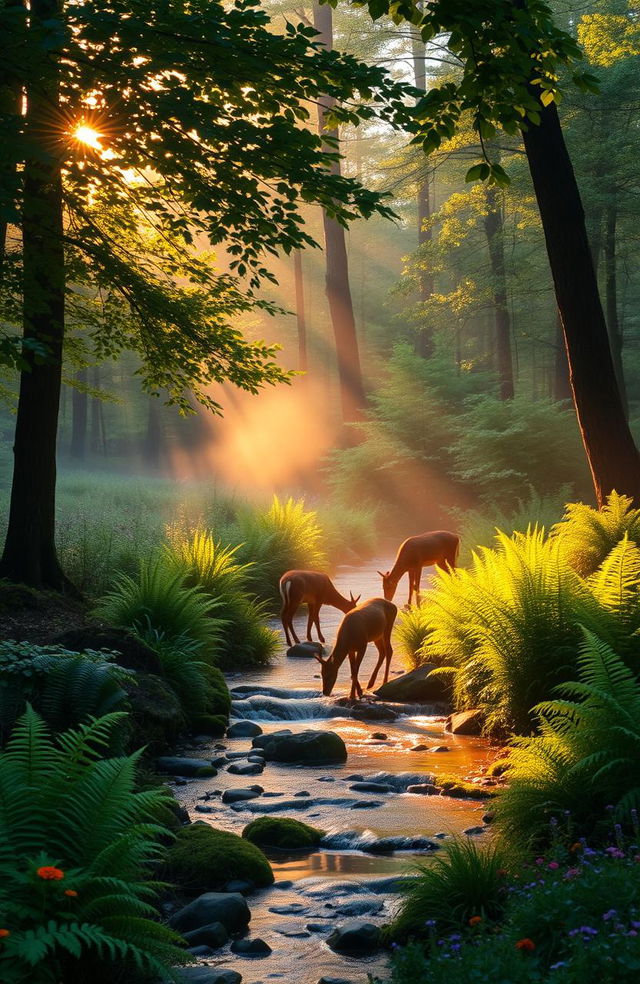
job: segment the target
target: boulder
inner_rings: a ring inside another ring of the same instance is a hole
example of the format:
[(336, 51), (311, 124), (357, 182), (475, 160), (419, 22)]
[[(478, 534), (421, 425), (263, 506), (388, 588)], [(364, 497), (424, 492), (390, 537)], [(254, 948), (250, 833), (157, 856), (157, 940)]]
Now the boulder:
[(227, 788), (222, 794), (222, 803), (231, 803), (258, 798), (261, 794), (260, 793), (248, 788)]
[(366, 956), (375, 952), (381, 947), (381, 932), (379, 927), (372, 923), (360, 920), (353, 920), (339, 927), (328, 937), (327, 942), (330, 948), (339, 953), (343, 953), (350, 956)]
[(210, 761), (192, 758), (184, 758), (176, 756), (161, 756), (155, 759), (157, 768), (161, 771), (173, 775), (193, 777), (212, 777), (216, 775), (217, 771)]
[(227, 770), (229, 774), (248, 776), (261, 774), (265, 768), (260, 762), (248, 762), (246, 764), (232, 763)]
[(394, 787), (390, 785), (368, 781), (354, 782), (349, 788), (354, 791), (368, 792), (381, 794), (392, 793), (396, 791)]
[(189, 967), (181, 968), (176, 971), (179, 981), (185, 984), (241, 984), (242, 978), (241, 974), (233, 970), (216, 967), (206, 966), (201, 966), (197, 967)]
[[(264, 754), (266, 761), (272, 761), (296, 764), (341, 764), (347, 760), (347, 751), (344, 741), (337, 733), (330, 731), (314, 731), (308, 730), (296, 734), (276, 735), (271, 735), (263, 747)], [(264, 737), (260, 736), (259, 741)]]
[(242, 939), (234, 940), (231, 946), (231, 951), (236, 954), (243, 956), (254, 957), (267, 957), (272, 953), (272, 949), (265, 941), (260, 938), (253, 938), (251, 939)]
[(263, 734), (254, 738), (252, 741), (252, 747), (258, 750), (262, 750), (267, 743), (274, 739), (279, 738), (282, 736), (291, 735), (292, 733), (291, 729), (283, 729), (267, 734)]
[(188, 942), (190, 946), (206, 946), (214, 950), (218, 949), (226, 944), (228, 940), (228, 934), (224, 926), (219, 922), (214, 922), (184, 934), (184, 938)]
[(458, 712), (454, 713), (448, 717), (445, 727), (445, 731), (454, 734), (477, 736), (482, 734), (485, 718), (482, 711), (477, 709)]
[(314, 658), (318, 655), (324, 655), (325, 650), (321, 643), (317, 642), (303, 642), (294, 645), (287, 649), (286, 653), (287, 657), (294, 658)]
[(436, 665), (427, 663), (383, 685), (374, 692), (381, 699), (397, 703), (427, 703), (449, 701), (451, 694), (451, 687), (449, 679), (439, 675), (431, 675)]
[[(168, 848), (162, 870), (162, 879), (173, 883), (183, 892), (191, 893), (228, 891), (228, 883), (234, 880), (249, 881), (259, 888), (273, 884), (273, 874), (268, 860), (258, 847), (233, 833), (216, 829), (205, 822), (193, 824), (177, 832), (175, 840)], [(224, 921), (211, 918), (207, 922)]]
[(440, 789), (434, 783), (421, 783), (407, 786), (407, 792), (420, 795), (440, 795)]
[(262, 734), (262, 729), (259, 725), (251, 721), (244, 720), (232, 723), (227, 730), (227, 738), (252, 738)]
[(289, 851), (311, 851), (317, 848), (325, 832), (293, 818), (261, 817), (248, 824), (242, 832), (242, 837), (261, 848)]
[(235, 893), (239, 893), (245, 896), (252, 894), (256, 888), (255, 882), (247, 880), (235, 879), (226, 884), (223, 890), (226, 892)]
[(172, 928), (182, 932), (189, 932), (217, 922), (221, 923), (228, 933), (236, 933), (243, 932), (248, 926), (251, 916), (250, 910), (244, 897), (238, 893), (226, 893), (208, 892), (203, 894), (174, 914), (169, 921)]

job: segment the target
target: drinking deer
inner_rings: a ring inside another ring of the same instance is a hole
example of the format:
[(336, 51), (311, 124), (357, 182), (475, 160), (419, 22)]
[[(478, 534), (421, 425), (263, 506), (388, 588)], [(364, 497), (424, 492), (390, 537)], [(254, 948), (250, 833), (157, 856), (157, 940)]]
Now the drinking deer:
[(399, 581), (406, 572), (409, 577), (409, 594), (408, 605), (410, 605), (414, 591), (418, 604), (420, 600), (420, 584), (422, 569), (426, 566), (434, 565), (444, 570), (456, 567), (460, 543), (460, 538), (455, 534), (445, 531), (437, 531), (425, 533), (407, 538), (400, 546), (392, 569), (385, 573), (378, 571), (382, 579), (384, 597), (388, 600), (393, 599)]
[(319, 612), (324, 603), (347, 613), (357, 605), (360, 595), (355, 598), (350, 594), (349, 600), (339, 593), (327, 575), (321, 572), (293, 570), (282, 575), (279, 585), (280, 593), (282, 600), (281, 619), (288, 647), (292, 644), (291, 637), (296, 644), (300, 642), (293, 625), (293, 618), (301, 604), (307, 603), (308, 607), (307, 640), (311, 642), (311, 630), (314, 622), (320, 642), (325, 641), (320, 629), (319, 620)]
[(378, 651), (378, 660), (366, 689), (372, 689), (382, 663), (386, 660), (384, 679), (384, 683), (388, 682), (389, 669), (392, 656), (391, 633), (397, 613), (397, 606), (390, 601), (380, 598), (374, 598), (366, 601), (346, 613), (339, 627), (332, 653), (326, 658), (315, 656), (321, 664), (321, 669), (324, 695), (329, 697), (335, 684), (339, 668), (348, 655), (351, 669), (351, 700), (361, 697), (363, 692), (358, 680), (359, 669), (369, 642), (374, 642)]

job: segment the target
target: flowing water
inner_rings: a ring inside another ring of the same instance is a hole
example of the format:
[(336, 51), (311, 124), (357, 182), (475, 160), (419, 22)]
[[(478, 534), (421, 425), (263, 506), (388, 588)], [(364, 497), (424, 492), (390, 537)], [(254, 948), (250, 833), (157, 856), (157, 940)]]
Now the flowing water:
[[(256, 721), (266, 733), (279, 730), (331, 730), (340, 733), (348, 749), (348, 761), (340, 766), (292, 766), (268, 763), (260, 776), (239, 776), (220, 770), (215, 778), (192, 781), (174, 790), (194, 820), (198, 819), (239, 834), (249, 821), (264, 814), (298, 818), (328, 832), (319, 851), (306, 855), (271, 854), (276, 885), (248, 897), (252, 915), (249, 936), (263, 938), (274, 951), (264, 959), (234, 956), (227, 946), (205, 962), (241, 972), (244, 984), (282, 980), (305, 984), (316, 984), (324, 976), (365, 984), (368, 973), (385, 977), (385, 954), (356, 959), (336, 954), (324, 942), (331, 930), (354, 917), (380, 924), (388, 922), (398, 901), (398, 891), (417, 860), (423, 861), (453, 834), (481, 826), (487, 802), (407, 793), (406, 788), (440, 773), (463, 777), (480, 771), (489, 757), (488, 745), (480, 739), (443, 734), (444, 719), (435, 715), (436, 708), (396, 705), (404, 712), (395, 721), (361, 721), (353, 718), (350, 708), (335, 702), (349, 693), (348, 660), (341, 668), (333, 696), (323, 698), (316, 660), (286, 658), (285, 645), (270, 668), (227, 678), (233, 697), (232, 719)], [(341, 568), (334, 582), (343, 593), (361, 593), (363, 599), (380, 595), (380, 579), (375, 570), (388, 568), (388, 560), (379, 560), (364, 568)], [(219, 792), (231, 787), (247, 787), (257, 783), (265, 790), (259, 798), (231, 805), (221, 804)], [(225, 751), (202, 745), (192, 751), (204, 758), (251, 751), (251, 739), (224, 739)], [(328, 652), (343, 614), (325, 607), (320, 616)], [(397, 791), (381, 794), (351, 789), (360, 778), (390, 785)], [(366, 680), (377, 651), (370, 646), (360, 676)], [(306, 629), (306, 610), (296, 618), (296, 631), (302, 640)], [(399, 657), (393, 657), (391, 674), (403, 672)], [(396, 601), (403, 604), (406, 578), (401, 582)], [(411, 751), (417, 745), (427, 745), (427, 750)]]

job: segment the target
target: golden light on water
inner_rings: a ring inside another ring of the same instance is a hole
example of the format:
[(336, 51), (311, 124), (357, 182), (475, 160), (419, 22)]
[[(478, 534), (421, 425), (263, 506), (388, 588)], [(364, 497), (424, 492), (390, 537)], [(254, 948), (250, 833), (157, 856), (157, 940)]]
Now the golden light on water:
[(102, 151), (102, 146), (100, 140), (104, 135), (86, 123), (81, 123), (75, 127), (71, 135), (77, 141), (97, 151)]

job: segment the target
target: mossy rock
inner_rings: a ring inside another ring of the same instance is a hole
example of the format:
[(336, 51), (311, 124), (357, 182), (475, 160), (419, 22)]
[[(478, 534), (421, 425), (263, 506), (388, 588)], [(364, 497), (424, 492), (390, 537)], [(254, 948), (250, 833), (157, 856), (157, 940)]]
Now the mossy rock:
[(225, 734), (228, 722), (228, 718), (222, 715), (194, 714), (189, 720), (190, 729), (195, 733), (215, 737), (221, 737)]
[(294, 819), (277, 817), (260, 817), (248, 824), (242, 832), (242, 837), (261, 848), (289, 851), (310, 851), (316, 849), (324, 835), (324, 831)]
[(43, 611), (47, 606), (48, 598), (46, 594), (28, 586), (11, 582), (6, 580), (0, 580), (0, 614), (12, 614), (20, 610)]
[(145, 745), (150, 754), (157, 754), (172, 744), (184, 727), (184, 718), (179, 700), (174, 692), (164, 680), (152, 674), (137, 673), (134, 678), (123, 682), (123, 688), (127, 693), (131, 707), (129, 721), (131, 728), (130, 747), (137, 748)]
[(207, 709), (207, 714), (214, 716), (222, 716), (228, 721), (231, 705), (231, 696), (227, 684), (221, 671), (215, 667), (207, 666), (204, 670), (210, 689), (210, 693), (208, 697), (209, 703)]
[(252, 882), (258, 888), (270, 886), (274, 880), (272, 869), (266, 857), (258, 847), (237, 835), (216, 829), (205, 823), (195, 823), (179, 831), (174, 842), (167, 852), (162, 874), (163, 880), (170, 881), (183, 891), (195, 895), (202, 893), (220, 891), (230, 882), (239, 880)]

